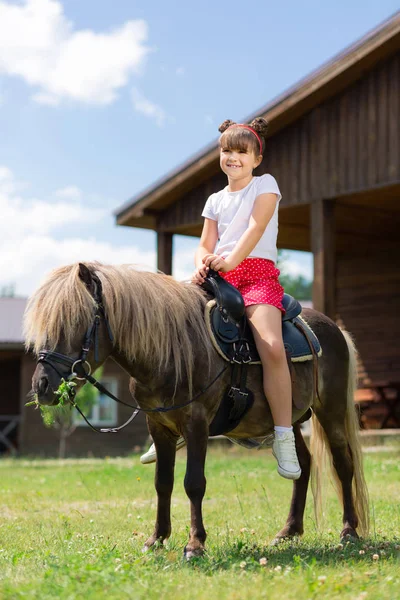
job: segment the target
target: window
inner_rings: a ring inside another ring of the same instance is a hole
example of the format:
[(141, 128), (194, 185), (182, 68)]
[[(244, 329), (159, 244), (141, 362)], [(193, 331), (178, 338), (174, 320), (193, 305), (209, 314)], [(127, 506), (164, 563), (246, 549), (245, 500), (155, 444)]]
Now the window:
[[(96, 400), (89, 411), (85, 411), (85, 415), (92, 425), (97, 426), (114, 426), (117, 422), (117, 403), (106, 395), (99, 392)], [(109, 392), (118, 397), (118, 379), (110, 376), (103, 376), (100, 382)], [(80, 415), (76, 412), (74, 419), (75, 424), (81, 426), (87, 426), (87, 424)]]

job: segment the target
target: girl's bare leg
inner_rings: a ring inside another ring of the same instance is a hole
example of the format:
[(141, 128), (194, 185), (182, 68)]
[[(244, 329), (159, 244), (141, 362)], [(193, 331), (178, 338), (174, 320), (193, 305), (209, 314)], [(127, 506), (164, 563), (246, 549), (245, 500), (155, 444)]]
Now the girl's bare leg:
[[(263, 367), (263, 383), (264, 391), (270, 407), (275, 426), (275, 439), (273, 445), (273, 453), (278, 463), (278, 471), (281, 476), (294, 480), (299, 479), (301, 475), (301, 468), (298, 461), (294, 435), (291, 429), (292, 413), (292, 397), (291, 380), (282, 335), (282, 323), (280, 310), (275, 307), (263, 304), (250, 306), (246, 310)], [(278, 431), (277, 427), (286, 428)]]
[(260, 356), (263, 368), (263, 381), (264, 391), (269, 403), (275, 426), (292, 427), (292, 395), (291, 380), (282, 335), (282, 318), (281, 311), (276, 307), (264, 304), (250, 306), (246, 308), (246, 313), (252, 329), (258, 352)]

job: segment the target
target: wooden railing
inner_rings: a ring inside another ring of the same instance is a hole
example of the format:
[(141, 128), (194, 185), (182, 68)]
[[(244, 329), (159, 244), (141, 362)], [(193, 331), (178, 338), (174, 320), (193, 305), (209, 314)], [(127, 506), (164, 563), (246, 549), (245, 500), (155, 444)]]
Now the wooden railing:
[(0, 444), (4, 445), (10, 452), (12, 454), (17, 454), (18, 450), (14, 443), (9, 437), (10, 433), (14, 431), (17, 427), (21, 420), (21, 415), (0, 415)]
[(355, 395), (356, 402), (360, 405), (361, 413), (361, 426), (368, 428), (373, 424), (373, 428), (382, 429), (389, 427), (396, 428), (400, 427), (400, 382), (386, 381), (366, 383), (358, 389)]

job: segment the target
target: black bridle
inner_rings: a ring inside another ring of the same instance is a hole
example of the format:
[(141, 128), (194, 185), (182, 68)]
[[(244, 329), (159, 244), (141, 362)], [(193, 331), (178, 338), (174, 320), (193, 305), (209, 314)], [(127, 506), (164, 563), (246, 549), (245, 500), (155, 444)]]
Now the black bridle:
[[(91, 429), (100, 433), (116, 433), (132, 422), (139, 412), (152, 413), (164, 413), (186, 407), (203, 395), (217, 380), (229, 366), (229, 362), (208, 385), (187, 402), (167, 407), (162, 406), (151, 409), (144, 409), (124, 402), (110, 392), (97, 380), (91, 374), (91, 365), (87, 360), (87, 356), (92, 346), (94, 347), (94, 358), (97, 363), (99, 359), (99, 329), (101, 320), (104, 319), (110, 342), (114, 342), (113, 336), (102, 301), (102, 292), (100, 279), (96, 278), (96, 287), (94, 295), (95, 305), (95, 312), (93, 321), (89, 326), (84, 337), (80, 354), (78, 360), (51, 350), (41, 350), (38, 355), (38, 363), (45, 363), (55, 370), (59, 376), (69, 382), (76, 380), (86, 380), (102, 393), (106, 395), (118, 403), (133, 409), (133, 413), (127, 421), (119, 427), (98, 429), (90, 423), (75, 401), (75, 388), (69, 387), (68, 401), (74, 406)], [(69, 369), (68, 375), (62, 374), (56, 365), (60, 365)]]

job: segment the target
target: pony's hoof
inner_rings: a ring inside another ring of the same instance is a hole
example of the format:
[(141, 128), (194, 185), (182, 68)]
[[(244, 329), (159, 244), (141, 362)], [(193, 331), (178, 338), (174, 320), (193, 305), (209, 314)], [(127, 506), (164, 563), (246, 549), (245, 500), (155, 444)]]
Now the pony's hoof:
[(353, 542), (358, 541), (359, 537), (355, 530), (351, 529), (346, 529), (341, 532), (340, 541), (343, 544), (347, 542)]
[(185, 546), (184, 553), (184, 559), (187, 561), (193, 560), (191, 559), (196, 558), (203, 556), (204, 552), (204, 548), (199, 548), (189, 549)]
[(163, 538), (158, 538), (154, 539), (154, 537), (150, 537), (145, 543), (142, 549), (142, 553), (148, 552), (150, 550), (155, 550), (159, 548), (163, 548)]
[(270, 543), (269, 545), (272, 546), (276, 546), (283, 543), (289, 539), (288, 537), (275, 537)]
[(304, 531), (293, 527), (284, 527), (281, 531), (277, 533), (275, 537), (270, 544), (270, 546), (276, 546), (282, 543), (289, 541), (299, 541)]

